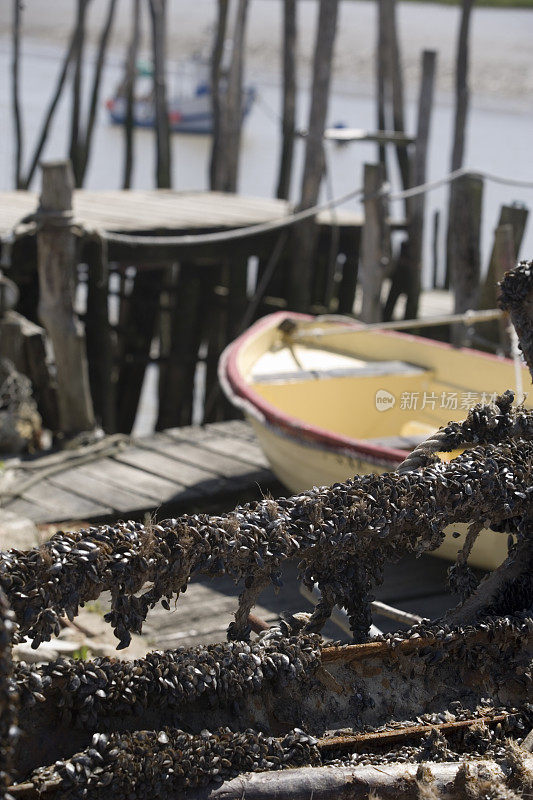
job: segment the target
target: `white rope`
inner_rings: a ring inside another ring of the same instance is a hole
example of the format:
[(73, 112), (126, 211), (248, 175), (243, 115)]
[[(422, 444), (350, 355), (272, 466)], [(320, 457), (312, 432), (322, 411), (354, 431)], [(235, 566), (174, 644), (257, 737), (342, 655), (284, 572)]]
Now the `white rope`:
[[(400, 200), (428, 192), (448, 184), (461, 177), (468, 175), (503, 184), (533, 189), (533, 181), (525, 181), (505, 178), (488, 173), (471, 171), (465, 168), (461, 168), (440, 179), (433, 181), (399, 192), (391, 193), (389, 183), (384, 183), (380, 191), (370, 196), (365, 196), (363, 188), (359, 188), (331, 200), (300, 211), (291, 213), (277, 219), (253, 225), (205, 234), (192, 234), (173, 236), (132, 235), (112, 232), (101, 229), (96, 230), (95, 234), (109, 242), (135, 246), (149, 245), (154, 246), (198, 246), (223, 243), (268, 233), (295, 225), (320, 213), (334, 208), (358, 197), (363, 202), (377, 196), (386, 196), (390, 200)], [(38, 213), (34, 218), (39, 218)]]

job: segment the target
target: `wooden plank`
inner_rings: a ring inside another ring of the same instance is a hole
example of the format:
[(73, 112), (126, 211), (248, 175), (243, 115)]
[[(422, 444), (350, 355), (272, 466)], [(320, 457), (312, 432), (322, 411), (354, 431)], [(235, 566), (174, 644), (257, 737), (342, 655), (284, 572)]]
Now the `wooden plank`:
[(184, 488), (172, 481), (145, 471), (141, 468), (121, 463), (112, 458), (108, 458), (103, 463), (97, 462), (77, 468), (84, 473), (93, 477), (98, 477), (105, 470), (105, 479), (111, 486), (120, 488), (129, 487), (139, 496), (140, 500), (145, 500), (153, 505), (162, 503), (167, 501)]
[[(49, 509), (43, 510), (44, 507), (41, 504), (35, 503), (26, 498), (17, 498), (6, 504), (6, 510), (22, 517), (26, 517), (34, 522), (45, 521), (50, 512)], [(0, 549), (2, 543), (0, 541)]]
[(233, 487), (249, 485), (253, 480), (258, 480), (266, 477), (270, 474), (267, 470), (254, 468), (250, 470), (249, 466), (223, 453), (211, 450), (198, 442), (188, 441), (164, 432), (161, 437), (155, 444), (158, 451), (193, 465), (197, 465), (201, 468), (206, 469), (222, 478), (231, 479)]
[[(205, 426), (201, 429), (218, 436), (229, 436), (233, 438), (237, 437), (255, 443), (259, 452), (260, 447), (253, 429), (249, 423), (242, 420), (235, 420), (227, 421), (220, 423), (212, 423)], [(189, 430), (194, 431), (196, 430), (193, 426)]]
[(98, 498), (99, 502), (118, 512), (125, 512), (136, 511), (147, 506), (149, 500), (146, 496), (121, 486), (112, 485), (107, 481), (106, 468), (107, 460), (103, 460), (98, 465), (98, 476), (90, 475), (81, 468), (76, 468), (49, 478), (51, 484), (76, 494), (87, 499)]
[(221, 437), (208, 426), (206, 428), (200, 427), (196, 428), (192, 427), (184, 429), (170, 429), (166, 433), (177, 439), (186, 439), (190, 441), (200, 442), (205, 448), (216, 453), (232, 457), (242, 463), (256, 467), (268, 468), (268, 463), (261, 450), (257, 444), (237, 437), (227, 436)]
[(149, 450), (134, 447), (113, 457), (118, 461), (141, 468), (146, 471), (177, 482), (177, 489), (187, 488), (195, 490), (190, 495), (203, 495), (220, 491), (225, 483), (220, 478), (207, 471), (165, 455)]
[(24, 492), (22, 499), (31, 501), (42, 508), (43, 513), (33, 517), (34, 521), (56, 521), (82, 519), (109, 515), (113, 512), (110, 507), (96, 501), (88, 499), (54, 485), (49, 479), (45, 479)]

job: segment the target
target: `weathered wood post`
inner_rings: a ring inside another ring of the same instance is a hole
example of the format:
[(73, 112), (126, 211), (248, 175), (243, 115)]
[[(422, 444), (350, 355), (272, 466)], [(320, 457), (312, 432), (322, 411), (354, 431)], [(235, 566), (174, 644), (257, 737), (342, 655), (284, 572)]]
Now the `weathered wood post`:
[(40, 295), (38, 310), (39, 316), (53, 345), (57, 374), (60, 428), (68, 436), (94, 428), (94, 417), (89, 386), (84, 330), (74, 311), (76, 248), (75, 238), (70, 228), (74, 182), (72, 170), (69, 162), (60, 161), (42, 164), (42, 186), (39, 210), (42, 214), (42, 223), (37, 236), (38, 267)]
[[(338, 0), (321, 0), (320, 5), (314, 58), (312, 95), (299, 208), (306, 209), (316, 204), (324, 171), (324, 159), (323, 140), (328, 103), (332, 62), (337, 20)], [(311, 276), (317, 232), (316, 224), (313, 219), (309, 219), (295, 227), (291, 246), (292, 258), (289, 295), (289, 307), (294, 310), (308, 310), (311, 297)]]
[[(397, 32), (396, 17), (396, 0), (379, 0), (378, 9), (378, 38), (377, 59), (378, 113), (377, 118), (379, 130), (392, 129), (401, 133), (405, 132), (403, 79), (402, 74), (400, 50)], [(407, 144), (396, 144), (396, 152), (403, 188), (408, 188), (410, 179), (410, 162)], [(380, 142), (379, 149), (379, 161), (386, 166), (385, 145)]]
[(122, 189), (131, 189), (131, 179), (133, 164), (134, 145), (133, 141), (134, 127), (134, 108), (136, 73), (136, 61), (140, 38), (140, 0), (133, 0), (132, 17), (132, 31), (127, 53), (125, 88), (126, 100), (126, 112), (124, 126), (124, 137), (125, 143), (124, 166)]
[[(502, 205), (495, 234), (495, 238), (487, 272), (481, 294), (479, 308), (484, 309), (497, 308), (498, 289), (497, 285), (504, 275), (499, 274), (496, 252), (497, 245), (496, 241), (498, 229), (503, 226), (511, 225), (513, 233), (513, 254), (514, 261), (518, 260), (522, 241), (529, 212), (524, 205)], [(497, 324), (495, 320), (493, 323), (488, 323), (484, 328), (485, 335), (489, 330), (497, 335)]]
[(18, 0), (13, 0), (13, 16), (12, 39), (13, 48), (12, 63), (12, 101), (15, 137), (15, 188), (18, 189), (22, 188), (21, 181), (21, 168), (23, 145), (23, 135), (19, 96), (20, 58), (20, 35), (21, 31), (22, 3)]
[(156, 184), (158, 188), (171, 188), (171, 162), (170, 129), (169, 125), (165, 70), (166, 60), (166, 0), (149, 0), (152, 25), (152, 49), (154, 65), (154, 73), (153, 77), (156, 120)]
[[(498, 285), (507, 270), (511, 268), (518, 259), (529, 211), (525, 206), (513, 204), (509, 206), (502, 206), (498, 223), (494, 236), (494, 240), (487, 272), (481, 292), (479, 308), (484, 309), (496, 308), (499, 294)], [(494, 343), (500, 343), (508, 352), (509, 342), (507, 331), (502, 327), (502, 320), (494, 320), (485, 324), (483, 328), (483, 334), (485, 338)]]
[(226, 77), (222, 75), (223, 51), (219, 51), (222, 32), (226, 30), (228, 9), (222, 4), (219, 8), (219, 25), (215, 45), (214, 58), (219, 58), (218, 65), (213, 61), (213, 101), (217, 119), (215, 132), (217, 137), (213, 140), (210, 171), (211, 189), (234, 193), (237, 189), (241, 133), (242, 125), (244, 49), (248, 0), (237, 0), (235, 11), (231, 41), (231, 59)]
[(385, 175), (383, 164), (364, 164), (364, 197), (365, 220), (362, 234), (361, 263), (359, 272), (362, 290), (362, 300), (361, 319), (367, 323), (379, 322), (382, 318), (381, 291), (383, 279), (390, 262), (390, 235), (386, 219), (386, 198), (380, 192), (383, 186)]
[[(477, 307), (480, 278), (480, 237), (483, 193), (483, 180), (479, 176), (465, 175), (456, 181), (454, 205), (450, 210), (449, 233), (449, 256), (450, 274), (454, 296), (454, 313), (461, 313)], [(462, 344), (465, 330), (464, 325), (459, 324), (452, 327), (452, 342), (458, 346)]]
[[(418, 108), (418, 115), (416, 141), (414, 157), (412, 163), (412, 175), (411, 182), (412, 186), (422, 185), (426, 180), (427, 158), (434, 90), (437, 55), (435, 51), (425, 50), (422, 56), (422, 76)], [(405, 313), (405, 319), (412, 319), (417, 317), (421, 283), (422, 253), (426, 203), (424, 193), (411, 198), (408, 204), (408, 221), (410, 266), (407, 278), (407, 297)]]
[(288, 199), (290, 192), (290, 184), (292, 171), (296, 118), (296, 0), (285, 0), (284, 7), (283, 46), (283, 102), (282, 125), (282, 146), (277, 191), (277, 197), (281, 199)]
[[(450, 170), (455, 171), (463, 165), (465, 142), (466, 125), (469, 103), (468, 71), (469, 67), (469, 33), (471, 13), (474, 0), (462, 0), (462, 12), (457, 46), (455, 84), (455, 115), (452, 153)], [(456, 202), (455, 193), (457, 186), (454, 182), (450, 187), (447, 241), (447, 268), (445, 285), (448, 289), (451, 278), (450, 249), (451, 245), (450, 239), (453, 234), (450, 224), (453, 214), (453, 207)]]

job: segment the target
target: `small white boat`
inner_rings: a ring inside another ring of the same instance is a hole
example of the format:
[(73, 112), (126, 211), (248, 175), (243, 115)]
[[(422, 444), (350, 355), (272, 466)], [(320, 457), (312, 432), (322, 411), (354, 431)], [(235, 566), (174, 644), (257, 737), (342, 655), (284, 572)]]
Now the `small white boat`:
[[(209, 63), (204, 57), (196, 56), (180, 67), (178, 86), (173, 86), (175, 80), (170, 76), (168, 107), (169, 124), (172, 132), (198, 134), (211, 134), (213, 129), (213, 121), (212, 104), (209, 77)], [(142, 64), (137, 66), (140, 80), (149, 80), (148, 86), (142, 86), (134, 101), (133, 114), (134, 125), (140, 127), (155, 127), (156, 121), (151, 65)], [(106, 107), (109, 113), (110, 121), (114, 124), (124, 124), (126, 119), (127, 105), (124, 82), (117, 89), (115, 95), (106, 101)], [(243, 120), (248, 114), (257, 95), (254, 87), (248, 86), (243, 89)]]
[[(367, 330), (362, 324), (281, 312), (263, 318), (225, 349), (219, 364), (219, 380), (228, 399), (245, 413), (252, 426), (275, 474), (288, 489), (295, 493), (319, 485), (329, 485), (363, 473), (393, 471), (416, 445), (449, 421), (465, 419), (468, 409), (478, 402), (488, 402), (506, 389), (515, 387), (515, 365), (511, 360), (468, 349), (458, 350), (445, 343), (393, 331)], [(484, 530), (475, 544), (469, 563), (486, 568), (495, 568), (506, 555), (506, 536)], [(462, 534), (460, 538), (447, 537), (436, 554), (454, 560), (463, 541), (466, 527), (455, 526)], [(523, 386), (529, 386), (529, 376), (526, 367), (521, 368)]]

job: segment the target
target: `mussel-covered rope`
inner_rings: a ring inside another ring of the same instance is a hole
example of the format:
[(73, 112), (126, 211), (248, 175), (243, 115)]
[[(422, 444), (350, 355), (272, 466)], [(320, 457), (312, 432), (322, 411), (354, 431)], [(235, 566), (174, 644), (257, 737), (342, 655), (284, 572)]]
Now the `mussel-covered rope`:
[[(28, 635), (36, 646), (59, 630), (59, 615), (76, 616), (80, 604), (95, 599), (106, 589), (112, 593), (112, 611), (106, 616), (123, 647), (130, 643), (130, 632), (139, 632), (150, 608), (162, 599), (181, 593), (194, 574), (220, 575), (226, 573), (245, 583), (245, 608), (250, 608), (250, 594), (267, 580), (279, 586), (282, 561), (299, 556), (301, 576), (306, 584), (318, 583), (324, 596), (347, 608), (354, 635), (360, 640), (366, 638), (372, 588), (381, 581), (384, 563), (405, 555), (435, 548), (441, 543), (447, 523), (488, 521), (525, 535), (523, 521), (530, 507), (533, 445), (527, 438), (505, 438), (504, 431), (522, 430), (525, 437), (531, 434), (533, 413), (522, 410), (514, 411), (506, 404), (509, 397), (501, 399), (500, 413), (495, 418), (491, 407), (474, 409), (464, 430), (458, 425), (449, 425), (449, 443), (453, 448), (466, 434), (469, 441), (495, 441), (499, 443), (473, 447), (448, 464), (436, 464), (404, 474), (365, 475), (330, 487), (317, 488), (291, 498), (267, 499), (249, 504), (222, 516), (186, 515), (151, 525), (123, 522), (70, 533), (57, 533), (44, 545), (26, 552), (9, 551), (0, 555), (0, 581), (17, 616), (21, 635)], [(246, 637), (247, 630), (232, 630), (235, 639)], [(147, 582), (150, 587), (138, 595)]]

